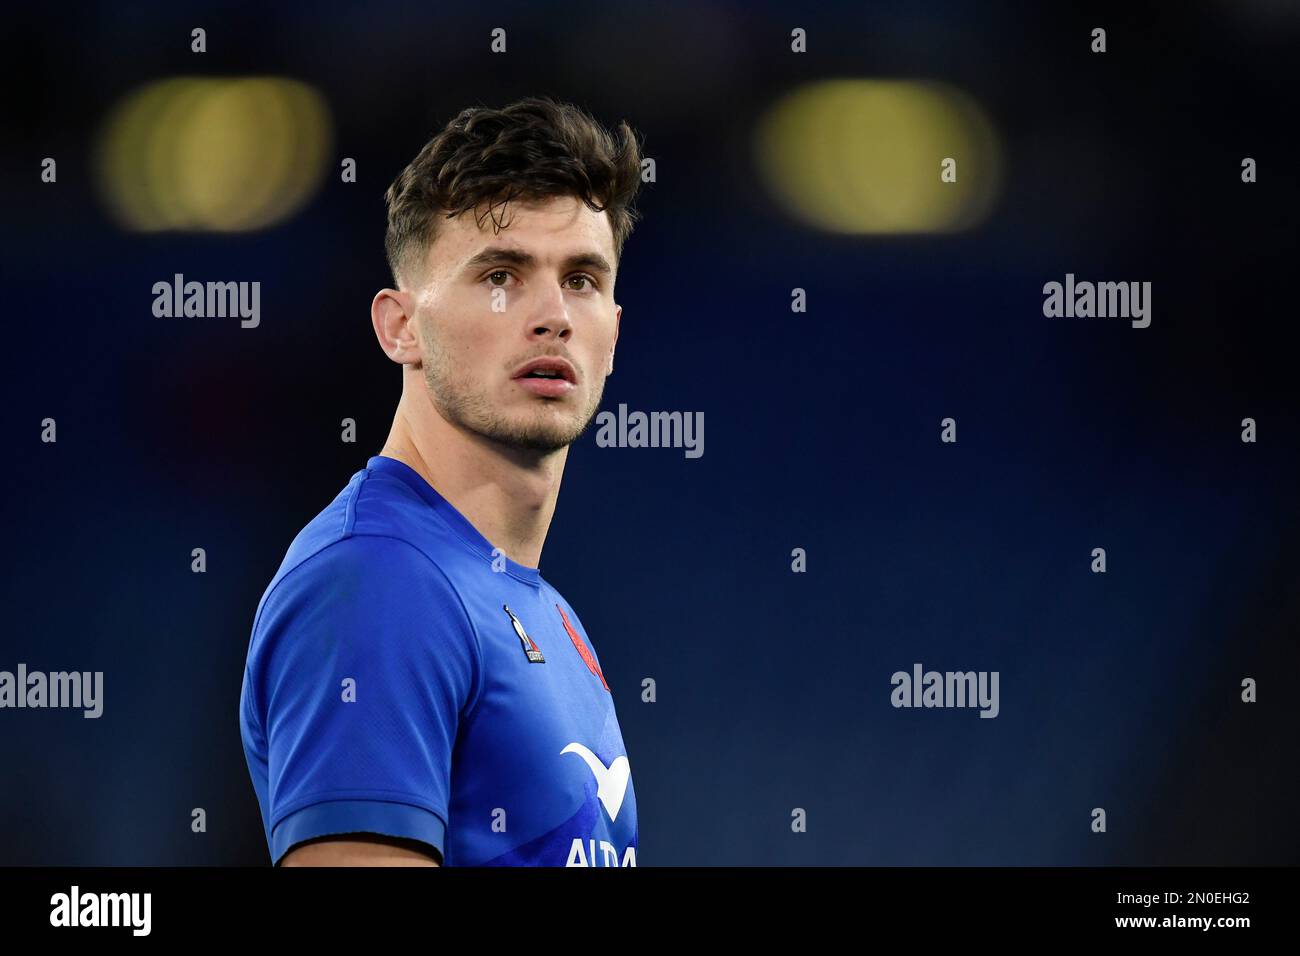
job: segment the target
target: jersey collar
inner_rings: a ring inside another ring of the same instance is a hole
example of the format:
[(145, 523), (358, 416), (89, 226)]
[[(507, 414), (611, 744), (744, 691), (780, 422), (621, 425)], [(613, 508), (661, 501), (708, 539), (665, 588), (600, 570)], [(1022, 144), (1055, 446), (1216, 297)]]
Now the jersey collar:
[(368, 470), (391, 476), (404, 482), (426, 501), (443, 520), (453, 530), (488, 561), (504, 560), (506, 572), (517, 578), (535, 586), (540, 585), (540, 570), (514, 561), (503, 553), (494, 557), (494, 547), (478, 530), (474, 525), (443, 497), (421, 476), (405, 463), (389, 457), (376, 455), (370, 458), (367, 463)]

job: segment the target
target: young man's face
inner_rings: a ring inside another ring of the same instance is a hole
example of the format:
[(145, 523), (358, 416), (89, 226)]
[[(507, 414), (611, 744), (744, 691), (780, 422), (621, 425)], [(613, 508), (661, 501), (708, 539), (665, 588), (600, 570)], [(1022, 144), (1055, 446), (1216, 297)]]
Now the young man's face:
[[(612, 362), (621, 309), (613, 300), (616, 263), (608, 215), (595, 212), (575, 197), (554, 197), (531, 205), (511, 200), (506, 210), (506, 228), (495, 233), (490, 217), (479, 228), (474, 211), (438, 223), (438, 234), (427, 252), (426, 269), (415, 290), (415, 317), (428, 395), (443, 418), (452, 424), (509, 445), (545, 451), (559, 450), (577, 439), (597, 413)], [(552, 377), (521, 377), (520, 373), (536, 359), (551, 359)]]

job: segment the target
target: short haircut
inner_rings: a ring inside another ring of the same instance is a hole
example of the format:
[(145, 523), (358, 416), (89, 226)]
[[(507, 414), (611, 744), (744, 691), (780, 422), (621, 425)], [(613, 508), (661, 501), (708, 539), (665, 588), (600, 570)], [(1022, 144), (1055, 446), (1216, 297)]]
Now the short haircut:
[(528, 97), (500, 109), (466, 108), (429, 141), (386, 191), (388, 218), (385, 245), (388, 264), (396, 284), (418, 272), (429, 247), (437, 235), (438, 220), (475, 209), (479, 226), (489, 214), (498, 232), (504, 225), (495, 213), (513, 199), (530, 202), (563, 196), (575, 196), (595, 212), (606, 211), (611, 224), (616, 261), (621, 258), (623, 245), (639, 215), (632, 205), (641, 182), (641, 152), (636, 133), (623, 121), (612, 134), (579, 107), (544, 97)]

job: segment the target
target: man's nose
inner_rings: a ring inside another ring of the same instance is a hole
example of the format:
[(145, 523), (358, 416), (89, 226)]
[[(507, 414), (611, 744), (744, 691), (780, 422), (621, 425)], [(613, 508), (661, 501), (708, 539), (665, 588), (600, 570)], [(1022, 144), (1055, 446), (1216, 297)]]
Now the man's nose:
[(529, 332), (530, 336), (546, 338), (551, 337), (566, 340), (571, 336), (572, 326), (563, 290), (556, 285), (549, 285), (538, 293), (530, 305)]

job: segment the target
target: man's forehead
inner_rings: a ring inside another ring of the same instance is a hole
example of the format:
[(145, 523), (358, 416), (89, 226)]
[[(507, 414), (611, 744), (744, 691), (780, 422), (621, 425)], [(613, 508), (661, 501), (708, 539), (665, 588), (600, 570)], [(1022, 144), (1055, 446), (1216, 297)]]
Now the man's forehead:
[[(599, 253), (614, 265), (612, 225), (606, 212), (593, 210), (576, 197), (555, 197), (547, 200), (522, 201), (516, 199), (490, 209), (485, 205), (441, 221), (434, 247), (446, 238), (442, 254), (450, 259), (453, 267), (489, 248), (509, 248), (529, 253), (541, 261), (562, 260), (576, 254)], [(493, 217), (502, 225), (498, 229)]]

